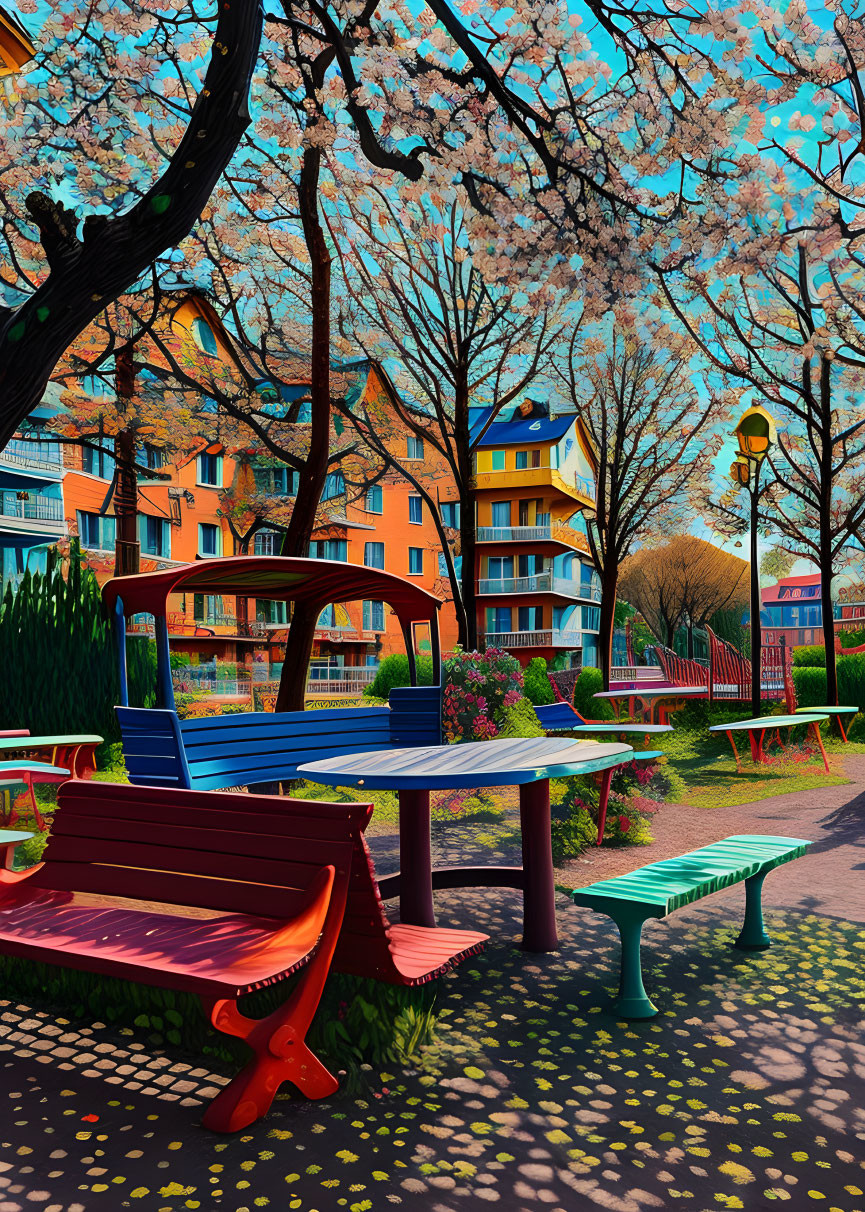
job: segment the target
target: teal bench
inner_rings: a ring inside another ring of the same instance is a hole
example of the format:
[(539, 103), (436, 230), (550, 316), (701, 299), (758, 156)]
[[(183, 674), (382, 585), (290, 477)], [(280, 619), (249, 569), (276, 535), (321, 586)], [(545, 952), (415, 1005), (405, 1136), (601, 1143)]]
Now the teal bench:
[(641, 967), (641, 935), (644, 922), (650, 918), (663, 918), (684, 906), (744, 880), (747, 900), (743, 927), (734, 945), (743, 950), (765, 950), (771, 943), (764, 926), (761, 900), (762, 882), (770, 870), (805, 854), (811, 842), (795, 838), (767, 835), (736, 835), (683, 855), (639, 868), (631, 873), (590, 885), (572, 892), (572, 902), (608, 915), (618, 926), (621, 942), (620, 990), (611, 1007), (618, 1017), (629, 1019), (653, 1018), (658, 1012), (644, 990)]

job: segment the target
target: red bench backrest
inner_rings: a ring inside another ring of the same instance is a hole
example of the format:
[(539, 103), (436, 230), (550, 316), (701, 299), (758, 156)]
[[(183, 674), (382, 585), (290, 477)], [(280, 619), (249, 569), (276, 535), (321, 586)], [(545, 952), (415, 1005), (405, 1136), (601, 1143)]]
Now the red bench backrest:
[(51, 836), (43, 856), (43, 866), (29, 878), (28, 885), (289, 919), (305, 906), (309, 891), (324, 866), (334, 865), (337, 885), (349, 874), (355, 845), (372, 812), (368, 805), (296, 801), (284, 798), (155, 788), (72, 780), (61, 786)]

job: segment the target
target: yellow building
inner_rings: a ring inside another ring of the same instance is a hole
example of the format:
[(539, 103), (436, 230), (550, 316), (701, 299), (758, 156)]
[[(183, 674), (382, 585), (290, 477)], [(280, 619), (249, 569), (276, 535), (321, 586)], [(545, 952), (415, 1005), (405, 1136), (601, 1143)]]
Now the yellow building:
[[(576, 415), (549, 416), (546, 407), (527, 400), (512, 412), (491, 424), (481, 439), (475, 454), (475, 492), (477, 521), (478, 630), (485, 643), (510, 649), (525, 662), (536, 655), (551, 659), (563, 653), (568, 664), (596, 664), (600, 587), (589, 558), (586, 538), (579, 521), (582, 510), (595, 507), (595, 463), (590, 444)], [(473, 433), (479, 432), (490, 415), (481, 409), (473, 419)]]

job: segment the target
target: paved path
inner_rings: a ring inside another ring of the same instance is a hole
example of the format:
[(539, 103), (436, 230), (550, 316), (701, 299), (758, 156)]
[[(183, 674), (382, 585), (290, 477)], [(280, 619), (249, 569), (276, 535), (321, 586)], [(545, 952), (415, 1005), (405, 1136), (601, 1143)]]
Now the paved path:
[(396, 1206), (415, 1212), (474, 1212), (490, 1203), (512, 1212), (768, 1210), (784, 1203), (794, 1211), (865, 1212), (865, 941), (862, 890), (865, 757), (847, 759), (853, 785), (769, 800), (735, 809), (666, 808), (657, 816), (655, 846), (593, 852), (561, 874), (575, 884), (595, 879), (734, 832), (787, 832), (817, 839), (816, 853), (773, 872), (765, 885), (772, 950), (748, 956), (728, 947), (741, 921), (742, 888), (730, 889), (646, 928), (646, 981), (662, 1012), (648, 1024), (617, 1023), (603, 1009), (614, 987), (619, 947), (609, 921), (559, 898), (560, 953), (533, 957), (519, 951), (520, 897), (509, 891), (450, 892), (436, 897), (442, 923), (486, 928), (493, 938), (487, 951), (441, 982), (439, 1041), (417, 1069), (378, 1068), (364, 1072), (360, 1091), (347, 1088), (323, 1104), (281, 1099), (266, 1120), (239, 1136), (221, 1139), (199, 1129), (200, 1105), (227, 1077), (207, 1064), (147, 1050), (137, 1032), (0, 1000), (0, 1212), (186, 1212), (250, 1212), (259, 1207), (317, 1212), (374, 1212)]

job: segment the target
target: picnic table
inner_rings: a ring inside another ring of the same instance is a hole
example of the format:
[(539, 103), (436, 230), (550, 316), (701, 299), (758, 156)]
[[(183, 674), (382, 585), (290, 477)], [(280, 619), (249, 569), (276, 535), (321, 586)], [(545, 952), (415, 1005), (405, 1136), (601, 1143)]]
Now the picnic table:
[[(23, 784), (28, 790), (34, 817), (40, 830), (45, 829), (45, 823), (39, 811), (34, 789), (34, 783), (62, 783), (71, 776), (68, 768), (54, 766), (48, 763), (26, 761), (19, 759), (11, 761), (0, 761), (0, 792), (3, 798), (2, 815), (2, 824), (12, 824), (17, 818), (12, 795), (8, 788)], [(9, 798), (7, 807), (6, 799), (7, 793)]]
[(843, 738), (846, 744), (848, 739), (843, 722), (843, 715), (852, 717), (859, 713), (859, 708), (854, 706), (829, 706), (797, 707), (794, 714), (811, 714), (816, 713), (828, 716), (835, 716)]
[[(400, 895), (400, 921), (434, 928), (433, 888), (453, 888), (479, 886), (523, 888), (525, 950), (548, 951), (557, 948), (549, 786), (550, 778), (603, 772), (598, 828), (601, 835), (612, 769), (634, 758), (630, 745), (555, 738), (529, 738), (392, 749), (344, 755), (298, 765), (298, 774), (318, 784), (374, 790), (397, 790), (399, 795), (400, 872), (378, 881), (383, 898)], [(431, 871), (429, 791), (504, 786), (519, 785), (523, 866), (518, 868), (464, 867)]]
[(630, 734), (640, 734), (647, 736), (673, 731), (671, 724), (646, 724), (628, 721), (620, 722), (585, 720), (569, 703), (562, 702), (535, 707), (535, 714), (545, 731), (566, 733), (570, 735), (583, 734), (622, 736)]
[(70, 735), (14, 736), (0, 737), (0, 761), (8, 755), (48, 755), (45, 759), (49, 765), (68, 768), (74, 777), (84, 777), (88, 770), (95, 769), (94, 753), (97, 747), (103, 743), (103, 737), (95, 734), (68, 734)]
[(823, 758), (825, 770), (829, 771), (828, 761), (819, 731), (819, 724), (830, 717), (826, 714), (814, 711), (780, 716), (767, 716), (711, 726), (709, 732), (725, 732), (728, 736), (736, 758), (737, 770), (741, 771), (741, 760), (731, 733), (738, 731), (747, 731), (750, 744), (752, 760), (755, 764), (767, 762), (767, 757), (763, 749), (766, 733), (775, 732), (779, 745), (784, 748), (781, 738), (781, 729), (795, 727), (805, 724), (814, 735)]
[(633, 689), (598, 692), (592, 697), (604, 700), (610, 700), (617, 718), (621, 715), (621, 700), (628, 700), (628, 714), (633, 718), (635, 714), (635, 703), (639, 699), (641, 712), (646, 723), (666, 724), (671, 711), (683, 706), (686, 700), (694, 698), (705, 698), (708, 694), (708, 687), (679, 687), (671, 686), (642, 689)]
[(33, 836), (32, 832), (0, 829), (0, 864), (0, 868), (7, 870), (12, 870), (14, 850), (17, 845)]

